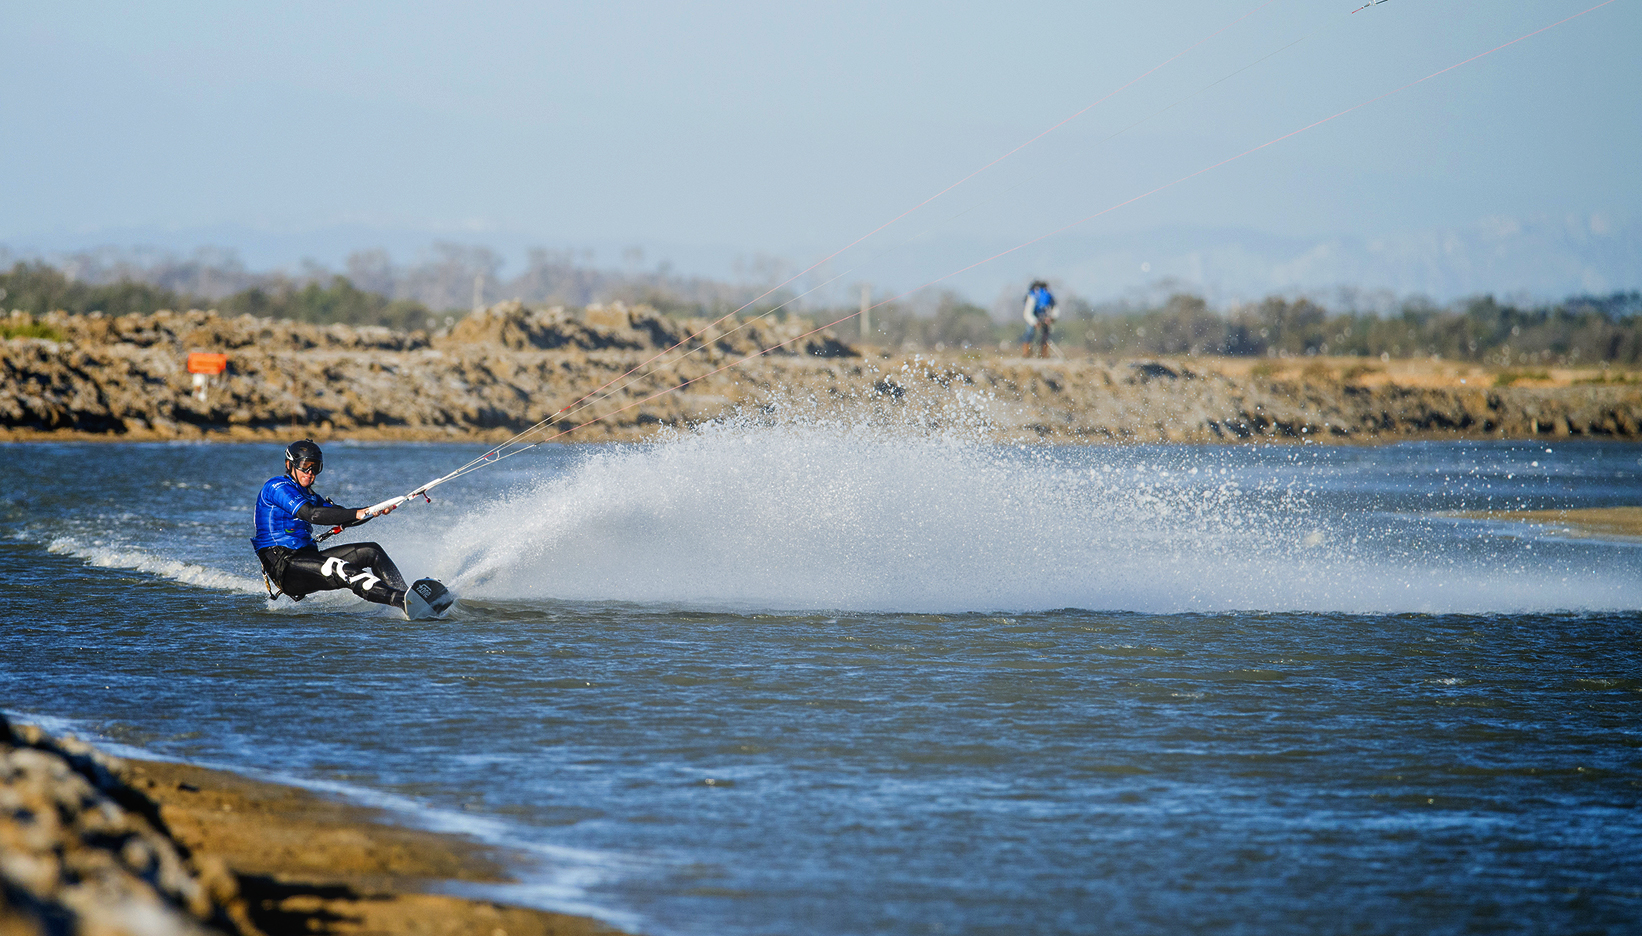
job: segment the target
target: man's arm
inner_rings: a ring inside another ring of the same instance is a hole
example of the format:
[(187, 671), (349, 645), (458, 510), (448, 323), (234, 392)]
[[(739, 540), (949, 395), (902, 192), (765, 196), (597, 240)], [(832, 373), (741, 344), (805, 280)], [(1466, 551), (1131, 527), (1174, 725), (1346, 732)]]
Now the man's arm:
[(304, 491), (294, 481), (277, 479), (265, 488), (264, 495), (268, 501), (289, 515), (307, 523), (334, 525), (352, 519), (355, 512), (335, 505), (327, 500), (321, 506), (311, 502)]
[(312, 524), (330, 526), (351, 526), (361, 522), (358, 509), (341, 507), (333, 504), (318, 506), (309, 502), (305, 502), (293, 512), (298, 519)]
[[(349, 527), (363, 523), (376, 516), (383, 516), (392, 512), (398, 505), (390, 506), (371, 516), (365, 516), (365, 508), (344, 508), (328, 498), (323, 498), (324, 505), (316, 505), (306, 502), (296, 510), (296, 515), (307, 522), (325, 525)], [(304, 510), (308, 511), (311, 515), (305, 514)]]

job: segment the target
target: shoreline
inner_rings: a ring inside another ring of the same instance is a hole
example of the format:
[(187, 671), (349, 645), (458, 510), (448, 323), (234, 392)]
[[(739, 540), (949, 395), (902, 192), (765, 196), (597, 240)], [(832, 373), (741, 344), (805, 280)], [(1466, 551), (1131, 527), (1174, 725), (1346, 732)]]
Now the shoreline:
[[(168, 436), (149, 433), (113, 434), (65, 430), (41, 432), (0, 428), (0, 445), (99, 444), (167, 445), (171, 444), (202, 445), (276, 444), (284, 446), (297, 439), (310, 439), (323, 446), (339, 443), (424, 443), (438, 445), (492, 445), (508, 441), (515, 433), (504, 431), (479, 433), (466, 436), (436, 436), (420, 432), (327, 432), (300, 426), (293, 430), (262, 430), (252, 434), (209, 433), (198, 436)], [(1407, 443), (1444, 442), (1552, 443), (1566, 445), (1638, 444), (1642, 436), (1544, 436), (1429, 432), (1391, 436), (1339, 437), (1280, 436), (1225, 439), (1169, 439), (1165, 438), (1103, 439), (984, 439), (997, 445), (1080, 445), (1119, 448), (1145, 446), (1191, 447), (1265, 446), (1321, 446), (1345, 448), (1390, 446)], [(581, 440), (557, 440), (553, 443), (574, 447), (588, 445), (642, 445), (659, 441), (654, 433), (628, 438), (622, 437)]]
[(1552, 534), (1626, 542), (1642, 542), (1642, 506), (1617, 506), (1601, 508), (1580, 508), (1537, 510), (1469, 511), (1446, 514), (1459, 519), (1534, 525)]
[[(0, 444), (34, 445), (55, 443), (232, 445), (271, 444), (286, 445), (297, 439), (310, 439), (322, 445), (341, 443), (424, 443), (438, 445), (494, 445), (514, 438), (514, 430), (477, 431), (463, 436), (409, 429), (402, 432), (376, 429), (340, 431), (301, 426), (281, 429), (261, 428), (245, 432), (212, 431), (195, 435), (173, 435), (148, 432), (102, 433), (68, 429), (43, 431), (0, 426)], [(1484, 442), (1553, 444), (1635, 444), (1642, 441), (1642, 436), (1520, 435), (1434, 431), (1393, 435), (1356, 436), (1258, 435), (1245, 438), (1034, 438), (988, 438), (980, 440), (1005, 446), (1024, 444), (1124, 447), (1153, 445), (1218, 447), (1237, 446), (1288, 446), (1371, 447), (1423, 442)], [(642, 445), (660, 441), (658, 431), (630, 436), (620, 435), (585, 440), (559, 439), (549, 443), (574, 447), (593, 445)]]
[[(0, 816), (0, 880), (0, 931), (10, 936), (49, 936), (65, 912), (78, 917), (80, 932), (100, 925), (139, 936), (190, 932), (191, 918), (206, 932), (243, 936), (364, 936), (371, 933), (430, 936), (616, 936), (621, 932), (599, 920), (440, 892), (449, 883), (516, 884), (507, 867), (517, 855), (458, 834), (428, 831), (399, 824), (388, 810), (354, 804), (302, 788), (187, 763), (112, 757), (70, 737), (53, 738), (28, 725), (10, 725), (0, 720), (0, 768), (0, 795), (25, 803), (29, 792), (27, 767), (35, 766), (61, 787), (90, 784), (102, 795), (98, 815), (124, 811), (126, 827), (149, 828), (148, 852), (164, 854), (167, 841), (211, 900), (185, 905), (176, 928), (155, 928), (126, 904), (109, 903), (105, 884), (91, 903), (64, 884), (73, 874), (16, 875), (18, 841), (63, 856), (63, 864), (133, 866), (130, 845), (107, 845), (108, 857), (98, 857), (93, 846), (71, 841), (40, 844), (12, 817)], [(186, 881), (171, 888), (187, 892)]]
[[(974, 350), (903, 352), (845, 345), (824, 333), (799, 347), (806, 326), (798, 318), (715, 331), (705, 322), (672, 319), (639, 310), (604, 310), (577, 318), (506, 303), (468, 317), (446, 336), (400, 335), (380, 329), (312, 326), (202, 312), (108, 319), (50, 318), (64, 340), (14, 338), (0, 344), (0, 440), (275, 441), (301, 434), (320, 440), (497, 442), (538, 423), (560, 419), (549, 433), (567, 443), (649, 440), (665, 429), (686, 430), (738, 412), (755, 419), (793, 411), (809, 418), (962, 431), (997, 441), (1087, 444), (1314, 442), (1356, 444), (1421, 439), (1642, 439), (1642, 372), (1630, 367), (1497, 366), (1439, 359), (1247, 358), (1183, 355), (1124, 358), (1087, 355), (1045, 360)], [(184, 359), (203, 348), (227, 355), (227, 370), (195, 388)]]

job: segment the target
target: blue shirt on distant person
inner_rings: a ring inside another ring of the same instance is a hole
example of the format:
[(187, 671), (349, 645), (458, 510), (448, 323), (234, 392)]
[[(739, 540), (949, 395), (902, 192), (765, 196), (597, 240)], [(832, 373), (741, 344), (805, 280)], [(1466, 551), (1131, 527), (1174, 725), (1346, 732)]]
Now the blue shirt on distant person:
[(1035, 320), (1047, 316), (1052, 319), (1056, 317), (1054, 311), (1056, 301), (1050, 292), (1046, 284), (1039, 282), (1034, 285), (1027, 295), (1026, 316), (1029, 323), (1036, 324)]
[(1050, 331), (1052, 324), (1057, 317), (1056, 301), (1044, 281), (1039, 280), (1033, 282), (1026, 296), (1023, 308), (1023, 317), (1027, 324), (1021, 340), (1023, 344), (1023, 355), (1028, 355), (1034, 342), (1041, 343), (1043, 356), (1047, 357)]

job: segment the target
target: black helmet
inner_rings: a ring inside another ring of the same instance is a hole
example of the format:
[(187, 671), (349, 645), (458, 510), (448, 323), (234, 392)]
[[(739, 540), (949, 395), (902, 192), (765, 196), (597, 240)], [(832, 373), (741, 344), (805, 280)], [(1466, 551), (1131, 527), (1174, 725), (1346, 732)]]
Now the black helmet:
[(323, 456), (320, 447), (310, 439), (306, 439), (291, 443), (285, 451), (285, 458), (289, 466), (294, 469), (301, 468), (311, 464), (316, 472), (322, 469)]

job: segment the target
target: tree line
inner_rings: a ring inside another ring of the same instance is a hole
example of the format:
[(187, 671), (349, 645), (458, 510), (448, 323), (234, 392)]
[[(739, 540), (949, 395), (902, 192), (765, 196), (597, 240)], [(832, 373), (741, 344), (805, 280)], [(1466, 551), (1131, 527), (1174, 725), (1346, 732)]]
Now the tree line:
[(1419, 298), (1404, 301), (1395, 313), (1333, 312), (1306, 298), (1273, 297), (1216, 314), (1199, 297), (1178, 293), (1156, 308), (1123, 317), (1090, 315), (1081, 320), (1080, 343), (1095, 353), (1204, 354), (1291, 357), (1322, 355), (1401, 358), (1437, 357), (1503, 366), (1548, 365), (1578, 366), (1603, 362), (1642, 363), (1642, 293), (1632, 291), (1600, 296), (1576, 296), (1550, 303), (1517, 305), (1484, 295), (1441, 306)]
[(312, 279), (302, 282), (277, 277), (217, 298), (206, 298), (161, 285), (129, 279), (98, 283), (72, 278), (52, 265), (36, 262), (18, 262), (0, 276), (0, 308), (28, 312), (38, 316), (54, 311), (82, 314), (100, 312), (111, 315), (148, 314), (161, 310), (214, 309), (226, 315), (246, 314), (320, 324), (381, 325), (402, 330), (433, 326), (437, 320), (427, 306), (413, 300), (397, 300), (357, 288), (347, 277), (334, 274), (323, 280)]
[[(1329, 309), (1309, 298), (1272, 297), (1215, 311), (1201, 297), (1181, 291), (1153, 305), (1093, 304), (1067, 292), (1054, 338), (1064, 354), (1153, 355), (1436, 357), (1505, 366), (1642, 364), (1642, 293), (1634, 290), (1600, 296), (1580, 295), (1549, 303), (1519, 304), (1484, 295), (1443, 306), (1415, 296), (1389, 313)], [(349, 259), (352, 276), (316, 270), (304, 277), (247, 274), (231, 268), (216, 270), (217, 280), (242, 287), (210, 298), (178, 285), (202, 282), (198, 269), (189, 278), (132, 275), (80, 277), (43, 262), (20, 261), (0, 274), (0, 307), (42, 315), (55, 309), (71, 313), (144, 314), (164, 309), (213, 308), (228, 315), (248, 314), (320, 324), (380, 325), (402, 330), (441, 327), (464, 313), (450, 299), (441, 307), (403, 296), (411, 279), (439, 275), (418, 267), (396, 272), (381, 255), (361, 254)], [(526, 301), (555, 301), (572, 306), (619, 299), (672, 314), (719, 316), (760, 288), (673, 277), (666, 273), (622, 274), (580, 267), (570, 255), (538, 253), (524, 273), (507, 284), (530, 293)], [(870, 333), (854, 318), (836, 328), (844, 339), (893, 349), (990, 351), (1015, 345), (1024, 326), (1015, 312), (986, 309), (950, 292), (916, 306), (897, 302), (873, 310)], [(453, 256), (442, 261), (457, 268), (451, 276), (464, 277), (478, 264), (477, 284), (483, 286), (485, 268), (496, 270), (495, 258)], [(852, 310), (805, 311), (805, 316), (821, 322), (834, 321)], [(786, 294), (777, 292), (743, 314), (752, 317), (782, 301)], [(383, 289), (361, 288), (359, 280)]]
[[(1642, 364), (1642, 292), (1630, 291), (1598, 296), (1580, 295), (1549, 303), (1517, 304), (1482, 295), (1444, 306), (1416, 297), (1404, 301), (1390, 314), (1351, 310), (1331, 311), (1310, 298), (1273, 297), (1216, 311), (1199, 296), (1179, 292), (1154, 306), (1093, 305), (1074, 296), (1064, 302), (1054, 338), (1063, 352), (1124, 356), (1218, 355), (1240, 357), (1302, 357), (1319, 355), (1398, 358), (1437, 357), (1503, 366), (1574, 366), (1607, 363)], [(986, 309), (948, 293), (936, 303), (932, 314), (920, 315), (906, 306), (892, 305), (873, 310), (871, 333), (862, 335), (857, 319), (842, 328), (847, 338), (899, 349), (951, 350), (1009, 348), (1019, 341), (1025, 324), (1017, 317), (1001, 323)]]
[(765, 311), (793, 297), (793, 291), (779, 288), (760, 296), (786, 277), (786, 267), (769, 257), (757, 257), (741, 271), (749, 282), (735, 283), (675, 274), (666, 262), (644, 268), (642, 250), (629, 249), (620, 270), (594, 267), (592, 253), (533, 249), (518, 274), (503, 275), (503, 257), (488, 248), (440, 243), (413, 263), (399, 264), (383, 250), (355, 251), (338, 271), (307, 262), (299, 272), (248, 272), (232, 252), (203, 250), (190, 257), (106, 249), (63, 257), (53, 263), (13, 258), (0, 246), (0, 309), (17, 309), (38, 314), (53, 310), (116, 315), (171, 309), (198, 308), (319, 323), (377, 324), (403, 329), (437, 327), (475, 307), (515, 298), (534, 305), (575, 307), (619, 301), (678, 315), (721, 315), (753, 302), (752, 311)]

